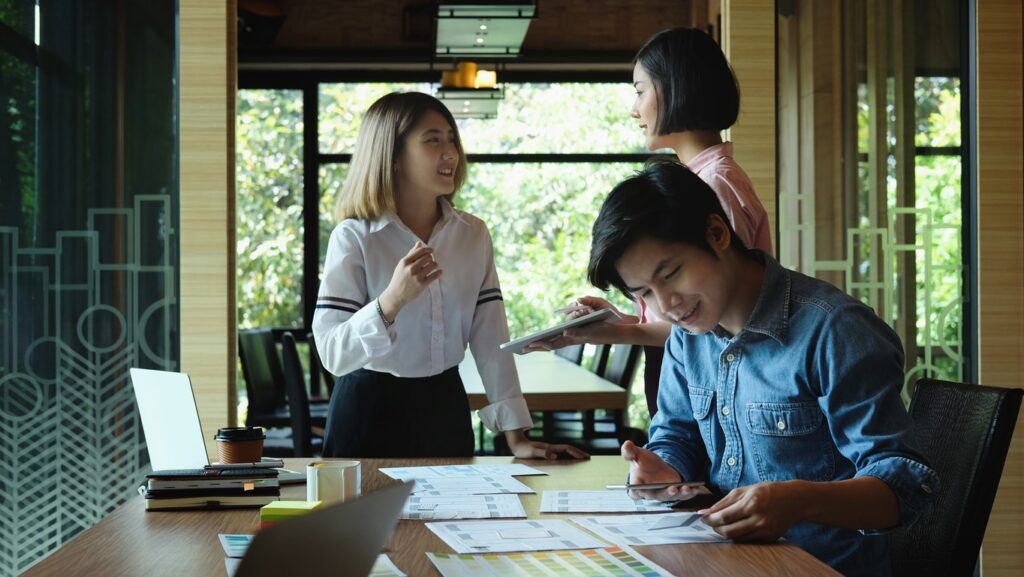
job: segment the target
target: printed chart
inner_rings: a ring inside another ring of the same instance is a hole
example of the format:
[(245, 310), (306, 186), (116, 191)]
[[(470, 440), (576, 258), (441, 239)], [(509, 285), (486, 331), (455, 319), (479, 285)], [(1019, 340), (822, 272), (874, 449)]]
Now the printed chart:
[(444, 577), (478, 577), (482, 575), (501, 577), (671, 577), (670, 573), (629, 548), (619, 547), (574, 551), (561, 551), (499, 555), (462, 555), (442, 553), (427, 553), (428, 557)]
[(670, 505), (655, 500), (639, 500), (633, 501), (624, 490), (607, 490), (603, 491), (545, 491), (542, 496), (542, 500), (540, 508), (540, 513), (612, 513), (667, 512), (672, 510)]
[(671, 513), (666, 514), (583, 517), (573, 517), (572, 521), (611, 542), (620, 545), (645, 545), (720, 542), (729, 541), (702, 522), (700, 514), (692, 513)]
[(403, 479), (415, 481), (414, 494), (422, 494), (443, 497), (462, 495), (503, 494), (533, 494), (534, 490), (512, 477), (506, 476), (479, 476), (477, 477), (435, 477)]
[(407, 501), (403, 510), (402, 518), (414, 520), (471, 519), (504, 518), (524, 518), (528, 516), (518, 496), (513, 494), (442, 496), (435, 496), (427, 494), (412, 494)]
[(378, 471), (398, 480), (411, 480), (419, 478), (495, 476), (525, 476), (548, 475), (544, 471), (521, 464), (504, 464), (502, 465), (459, 465), (437, 466), (382, 468)]
[(562, 520), (525, 520), (523, 521), (471, 521), (459, 523), (447, 522), (426, 523), (426, 526), (458, 553), (499, 553), (525, 551), (542, 551), (603, 548), (607, 544)]

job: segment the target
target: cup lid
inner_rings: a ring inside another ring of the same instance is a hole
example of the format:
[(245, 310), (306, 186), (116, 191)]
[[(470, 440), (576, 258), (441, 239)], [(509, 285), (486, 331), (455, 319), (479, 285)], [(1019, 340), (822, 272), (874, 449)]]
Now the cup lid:
[(263, 427), (226, 427), (218, 429), (214, 439), (218, 441), (239, 441), (262, 440), (265, 438)]

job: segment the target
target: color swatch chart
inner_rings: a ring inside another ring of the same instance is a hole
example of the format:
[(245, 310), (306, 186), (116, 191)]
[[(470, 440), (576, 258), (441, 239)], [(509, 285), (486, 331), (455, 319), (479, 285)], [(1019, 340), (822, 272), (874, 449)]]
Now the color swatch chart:
[(497, 555), (463, 555), (443, 553), (427, 553), (428, 557), (444, 577), (478, 577), (482, 575), (501, 577), (671, 577), (670, 573), (629, 548), (618, 547), (573, 551), (561, 551)]

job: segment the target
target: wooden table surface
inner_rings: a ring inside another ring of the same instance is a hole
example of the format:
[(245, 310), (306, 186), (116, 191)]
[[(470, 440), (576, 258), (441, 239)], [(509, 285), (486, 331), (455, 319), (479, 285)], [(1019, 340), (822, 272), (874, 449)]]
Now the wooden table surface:
[[(536, 411), (606, 409), (625, 409), (628, 402), (628, 391), (586, 369), (550, 352), (538, 352), (525, 355), (514, 355), (516, 365), (525, 399), (530, 409)], [(472, 355), (468, 352), (459, 368), (472, 410), (478, 410), (489, 404)]]
[[(116, 576), (225, 576), (224, 555), (217, 533), (254, 533), (258, 526), (258, 510), (174, 512), (144, 512), (144, 501), (138, 496), (122, 505), (97, 525), (82, 533), (52, 555), (24, 573), (24, 577), (93, 575)], [(790, 544), (746, 545), (719, 543), (646, 546), (635, 548), (642, 554), (678, 576), (836, 576), (836, 572), (804, 551)], [(622, 482), (628, 468), (619, 457), (596, 457), (589, 461), (515, 461), (508, 457), (481, 457), (461, 460), (363, 460), (363, 492), (370, 492), (396, 481), (376, 471), (380, 467), (474, 463), (488, 464), (521, 462), (548, 472), (547, 476), (516, 477), (537, 491), (537, 495), (522, 495), (523, 504), (530, 518), (567, 518), (563, 515), (539, 514), (540, 494), (545, 490), (602, 488), (605, 484)], [(410, 576), (439, 576), (424, 552), (451, 552), (450, 548), (424, 526), (424, 522), (403, 520), (398, 525), (385, 550), (398, 567)], [(285, 487), (282, 498), (304, 500), (304, 484)], [(287, 460), (291, 468), (303, 467), (309, 460)]]

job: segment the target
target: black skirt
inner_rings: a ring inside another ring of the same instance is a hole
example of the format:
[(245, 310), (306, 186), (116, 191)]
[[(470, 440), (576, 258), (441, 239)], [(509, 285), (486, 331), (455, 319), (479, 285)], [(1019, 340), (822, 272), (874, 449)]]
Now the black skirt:
[(323, 457), (383, 458), (468, 457), (473, 456), (474, 440), (469, 402), (456, 366), (435, 376), (419, 378), (401, 378), (389, 374), (360, 369), (339, 378), (332, 393), (325, 431)]

